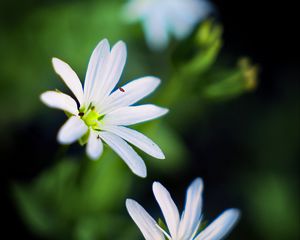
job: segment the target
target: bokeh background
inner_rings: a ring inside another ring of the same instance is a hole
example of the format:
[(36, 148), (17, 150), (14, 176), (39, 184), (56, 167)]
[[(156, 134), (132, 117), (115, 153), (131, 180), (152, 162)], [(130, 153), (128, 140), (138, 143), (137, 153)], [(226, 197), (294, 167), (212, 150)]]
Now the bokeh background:
[[(300, 117), (299, 70), (295, 48), (298, 43), (293, 37), (292, 16), (287, 5), (265, 4), (260, 1), (212, 1), (216, 9), (208, 20), (200, 24), (184, 42), (173, 41), (167, 49), (161, 52), (152, 52), (147, 47), (139, 24), (127, 25), (120, 16), (124, 1), (90, 0), (86, 1), (54, 0), (32, 0), (26, 1), (2, 0), (0, 4), (0, 51), (2, 56), (0, 65), (1, 185), (1, 209), (3, 224), (1, 235), (14, 239), (135, 239), (142, 239), (137, 228), (126, 212), (124, 203), (126, 197), (135, 198), (154, 216), (159, 217), (159, 210), (151, 191), (151, 185), (154, 180), (159, 180), (169, 189), (179, 206), (183, 205), (186, 187), (196, 176), (201, 176), (205, 181), (204, 204), (205, 219), (211, 221), (226, 208), (237, 207), (243, 212), (241, 220), (228, 239), (299, 239), (299, 167)], [(65, 119), (64, 113), (46, 108), (39, 100), (39, 93), (49, 89), (66, 89), (52, 69), (51, 57), (56, 56), (68, 62), (83, 79), (90, 53), (99, 41), (106, 36), (112, 44), (121, 38), (128, 44), (128, 61), (122, 78), (123, 82), (145, 75), (157, 75), (163, 80), (160, 90), (144, 101), (169, 107), (171, 111), (164, 119), (137, 126), (159, 143), (168, 156), (164, 162), (144, 156), (148, 169), (148, 179), (141, 179), (133, 175), (118, 157), (108, 149), (100, 160), (94, 163), (86, 159), (83, 148), (75, 144), (68, 148), (59, 146), (56, 140), (56, 133)], [(206, 50), (215, 52), (209, 58)]]

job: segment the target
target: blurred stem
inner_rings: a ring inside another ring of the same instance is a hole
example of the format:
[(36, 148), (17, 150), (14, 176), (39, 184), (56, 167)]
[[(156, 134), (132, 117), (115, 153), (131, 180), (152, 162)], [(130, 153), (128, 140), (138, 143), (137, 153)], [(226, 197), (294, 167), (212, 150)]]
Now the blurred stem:
[(78, 172), (77, 178), (76, 180), (78, 185), (80, 186), (84, 178), (87, 173), (89, 168), (89, 164), (91, 160), (90, 160), (86, 157), (84, 157), (80, 162), (80, 164)]
[(196, 76), (197, 75), (189, 74), (189, 75), (180, 71), (174, 71), (175, 73), (170, 79), (168, 83), (165, 85), (163, 90), (162, 91), (163, 95), (160, 96), (159, 101), (161, 104), (170, 107), (176, 105), (177, 103), (182, 101), (182, 99), (185, 99), (191, 97), (195, 92), (199, 97), (199, 93), (205, 86), (207, 84), (204, 78), (202, 73), (200, 73)]
[(70, 146), (71, 145), (59, 145), (59, 147), (54, 156), (54, 160), (55, 162), (59, 161), (64, 158), (64, 157)]
[[(79, 161), (80, 166), (79, 166), (77, 174), (76, 183), (80, 186), (82, 181), (83, 181), (84, 177), (87, 173), (89, 170), (89, 166), (90, 160), (86, 157), (82, 157)], [(60, 145), (56, 153), (54, 158), (56, 163), (57, 162), (60, 161), (65, 158), (67, 152), (70, 146), (71, 145)]]
[(181, 98), (183, 97), (182, 94), (184, 93), (183, 89), (184, 87), (182, 79), (179, 72), (176, 72), (171, 78), (167, 84), (165, 85), (163, 90), (162, 91), (164, 94), (160, 97), (159, 101), (162, 105), (169, 106), (173, 105), (176, 101), (176, 100)]
[[(61, 162), (62, 158), (63, 160), (65, 156), (70, 146), (71, 145), (59, 145), (58, 150), (57, 150), (55, 155), (54, 156), (54, 163), (57, 165), (59, 165), (59, 161)], [(56, 200), (59, 201), (62, 196), (64, 196), (64, 187), (61, 183), (60, 180), (62, 177), (64, 173), (62, 171), (58, 171), (58, 175), (56, 183), (57, 183), (57, 193), (56, 195), (58, 199)]]

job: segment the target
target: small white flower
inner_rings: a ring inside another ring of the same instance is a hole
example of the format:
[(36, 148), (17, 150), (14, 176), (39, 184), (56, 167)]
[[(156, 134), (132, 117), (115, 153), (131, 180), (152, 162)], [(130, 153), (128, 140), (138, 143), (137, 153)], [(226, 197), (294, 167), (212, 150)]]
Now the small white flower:
[(201, 214), (202, 206), (202, 196), (203, 184), (202, 179), (198, 178), (192, 182), (187, 191), (185, 209), (180, 218), (178, 210), (169, 193), (160, 183), (156, 182), (153, 183), (153, 191), (156, 199), (160, 207), (167, 225), (169, 233), (163, 230), (150, 215), (146, 212), (144, 208), (135, 201), (130, 199), (126, 199), (126, 205), (128, 212), (139, 228), (146, 240), (165, 240), (166, 237), (171, 240), (218, 240), (223, 238), (233, 227), (239, 218), (240, 212), (236, 209), (229, 209), (222, 213), (218, 218), (202, 231), (198, 234), (197, 234), (200, 224), (202, 218)]
[(212, 6), (205, 0), (130, 0), (125, 6), (125, 16), (128, 21), (131, 22), (141, 21), (143, 26), (147, 43), (152, 49), (157, 50), (165, 48), (169, 41), (170, 35), (174, 35), (179, 41), (189, 35), (197, 23), (205, 18), (211, 12)]
[(121, 76), (126, 60), (127, 55), (125, 42), (120, 41), (110, 50), (109, 42), (104, 38), (97, 46), (93, 52), (90, 59), (83, 88), (81, 83), (78, 77), (68, 64), (56, 58), (53, 58), (53, 65), (56, 72), (60, 76), (76, 98), (77, 102), (71, 97), (63, 93), (55, 91), (47, 91), (41, 95), (41, 100), (50, 107), (60, 109), (68, 113), (70, 117), (60, 130), (58, 134), (58, 141), (63, 144), (70, 144), (79, 139), (87, 144), (86, 150), (89, 157), (93, 159), (99, 158), (103, 150), (103, 145), (102, 140), (108, 144), (126, 163), (133, 172), (139, 176), (146, 177), (146, 166), (142, 159), (127, 142), (129, 142), (155, 158), (164, 159), (164, 154), (158, 146), (146, 136), (134, 130), (124, 127), (134, 124), (154, 119), (166, 114), (169, 110), (154, 105), (148, 104), (137, 106), (130, 106), (154, 91), (161, 82), (158, 78), (148, 76), (133, 81), (120, 88), (113, 91)]

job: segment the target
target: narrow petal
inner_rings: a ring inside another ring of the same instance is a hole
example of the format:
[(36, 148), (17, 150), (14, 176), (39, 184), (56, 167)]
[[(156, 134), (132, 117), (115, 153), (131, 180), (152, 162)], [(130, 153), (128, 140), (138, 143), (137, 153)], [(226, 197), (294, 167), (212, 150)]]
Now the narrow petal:
[(179, 229), (179, 238), (184, 240), (185, 239), (190, 239), (195, 232), (200, 220), (201, 215), (202, 201), (203, 182), (199, 177), (192, 182), (187, 191), (186, 201), (185, 205), (185, 209), (182, 216)]
[(99, 133), (100, 137), (121, 157), (133, 172), (137, 175), (141, 177), (146, 177), (147, 173), (146, 172), (146, 167), (144, 162), (142, 158), (135, 152), (131, 146), (126, 143), (123, 139), (112, 133), (111, 133), (103, 131)]
[(161, 209), (165, 219), (167, 225), (171, 235), (172, 239), (177, 239), (177, 233), (179, 222), (179, 213), (177, 207), (173, 201), (167, 189), (159, 183), (154, 181), (153, 186), (153, 192), (158, 203)]
[(114, 89), (120, 78), (124, 68), (127, 56), (127, 52), (125, 43), (122, 41), (120, 41), (114, 45), (108, 58), (105, 67), (101, 80), (101, 84), (99, 87), (99, 91), (97, 97), (97, 102), (95, 103), (96, 107), (101, 107), (101, 104), (105, 99), (111, 92)]
[(103, 120), (105, 124), (112, 125), (124, 125), (124, 126), (136, 124), (142, 122), (148, 121), (159, 117), (166, 114), (168, 111), (168, 109), (162, 108), (151, 104), (147, 104), (145, 105), (135, 106), (125, 107), (118, 109), (106, 115), (105, 116)]
[(63, 144), (68, 144), (72, 143), (81, 137), (87, 132), (88, 128), (85, 124), (80, 118), (76, 116), (71, 116), (67, 121), (61, 128), (58, 133), (58, 141)]
[(155, 9), (157, 10), (151, 12), (151, 14), (148, 14), (145, 18), (143, 22), (143, 26), (146, 38), (146, 40), (149, 46), (154, 50), (160, 50), (165, 49), (167, 45), (169, 40), (168, 31), (168, 25), (165, 13), (159, 9)]
[(136, 0), (130, 0), (132, 1), (127, 1), (123, 9), (123, 12), (124, 20), (128, 21), (130, 23), (143, 19), (145, 15), (148, 11), (149, 13), (149, 4), (151, 4), (151, 2)]
[(48, 91), (42, 94), (41, 94), (40, 98), (43, 103), (52, 108), (54, 108), (59, 109), (65, 111), (74, 115), (77, 115), (78, 113), (77, 105), (75, 100), (69, 96), (63, 93), (54, 91)]
[(53, 66), (55, 71), (62, 79), (68, 87), (73, 93), (81, 105), (83, 101), (83, 91), (81, 82), (77, 75), (74, 71), (68, 64), (57, 58), (53, 58), (52, 61)]
[(91, 159), (95, 160), (99, 158), (103, 151), (103, 144), (101, 139), (97, 131), (91, 130), (90, 133), (86, 149), (87, 153), (87, 154)]
[(103, 76), (105, 72), (105, 68), (108, 61), (108, 59), (110, 52), (110, 48), (109, 43), (107, 39), (104, 39), (97, 45), (92, 54), (90, 58), (86, 75), (84, 87), (84, 96), (85, 102), (87, 105), (91, 102), (96, 102), (100, 91), (101, 85), (103, 81)]
[(166, 14), (168, 15), (169, 30), (173, 32), (175, 36), (179, 39), (186, 37), (193, 29), (198, 22), (206, 17), (210, 13), (212, 9), (210, 4), (206, 1), (202, 0), (203, 1), (193, 0), (186, 0), (184, 1), (174, 1), (173, 4), (170, 4)]
[(195, 22), (190, 22), (190, 14), (188, 13), (185, 14), (187, 17), (187, 19), (184, 18), (184, 14), (182, 14), (183, 16), (180, 15), (176, 12), (171, 8), (170, 7), (169, 12), (170, 23), (169, 25), (170, 31), (172, 31), (176, 37), (176, 38), (181, 39), (182, 39), (188, 35), (192, 30), (195, 24)]
[(163, 234), (158, 228), (155, 221), (145, 210), (142, 206), (135, 201), (127, 198), (126, 203), (126, 207), (129, 214), (139, 228), (143, 235), (146, 240), (164, 240), (164, 236)]
[(121, 88), (112, 93), (103, 104), (101, 110), (102, 113), (105, 114), (112, 111), (122, 107), (129, 106), (135, 103), (146, 96), (153, 92), (158, 86), (160, 83), (160, 79), (153, 77), (145, 77), (132, 81)]
[(213, 222), (198, 235), (195, 239), (196, 240), (219, 240), (224, 238), (231, 230), (234, 226), (238, 220), (240, 216), (240, 211), (236, 209), (229, 209), (223, 213)]
[(164, 159), (165, 157), (161, 149), (150, 139), (144, 135), (137, 131), (121, 126), (106, 126), (105, 125), (104, 130), (111, 132), (119, 136), (128, 142), (134, 145), (143, 151), (152, 156), (159, 159)]

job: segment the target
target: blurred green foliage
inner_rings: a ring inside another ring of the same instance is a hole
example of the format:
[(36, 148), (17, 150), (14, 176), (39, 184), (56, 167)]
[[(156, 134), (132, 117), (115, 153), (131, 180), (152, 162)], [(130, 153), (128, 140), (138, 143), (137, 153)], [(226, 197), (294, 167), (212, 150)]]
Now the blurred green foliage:
[[(62, 160), (52, 168), (47, 170), (38, 177), (28, 186), (16, 184), (14, 190), (19, 207), (26, 223), (28, 223), (32, 230), (48, 239), (108, 239), (112, 237), (115, 239), (123, 239), (125, 230), (130, 227), (126, 218), (118, 213), (124, 204), (125, 199), (131, 183), (131, 174), (126, 168), (125, 164), (116, 157), (111, 150), (107, 149), (106, 150), (100, 161), (91, 161), (88, 159), (81, 159), (85, 164), (78, 164), (78, 160), (74, 159), (68, 159)], [(111, 225), (120, 230), (118, 231), (111, 231)]]
[[(297, 201), (297, 188), (296, 184), (285, 178), (265, 172), (261, 176), (257, 176), (256, 180), (251, 180), (248, 185), (252, 192), (249, 202), (250, 208), (257, 210), (257, 214), (250, 214), (256, 226), (255, 226), (259, 231), (262, 239), (282, 239), (283, 235), (290, 239), (297, 239), (297, 233), (299, 225), (299, 205)], [(278, 226), (275, 229), (274, 226)]]
[[(121, 5), (114, 1), (95, 1), (88, 4), (82, 2), (70, 3), (66, 2), (61, 4), (57, 2), (47, 6), (34, 9), (17, 24), (12, 26), (5, 25), (0, 28), (1, 36), (3, 36), (0, 41), (0, 50), (6, 58), (2, 63), (0, 67), (0, 76), (1, 80), (0, 97), (1, 107), (7, 114), (1, 116), (1, 123), (3, 124), (9, 120), (13, 119), (17, 121), (21, 119), (25, 119), (31, 116), (33, 112), (40, 108), (40, 102), (37, 100), (40, 93), (46, 89), (53, 88), (58, 84), (54, 85), (53, 77), (48, 76), (54, 76), (50, 61), (52, 57), (57, 56), (70, 63), (80, 76), (85, 72), (89, 56), (92, 50), (100, 39), (107, 38), (112, 42), (122, 39), (126, 40), (128, 37), (119, 13)], [(13, 103), (13, 108), (7, 103)], [(139, 66), (138, 61), (135, 62)]]

